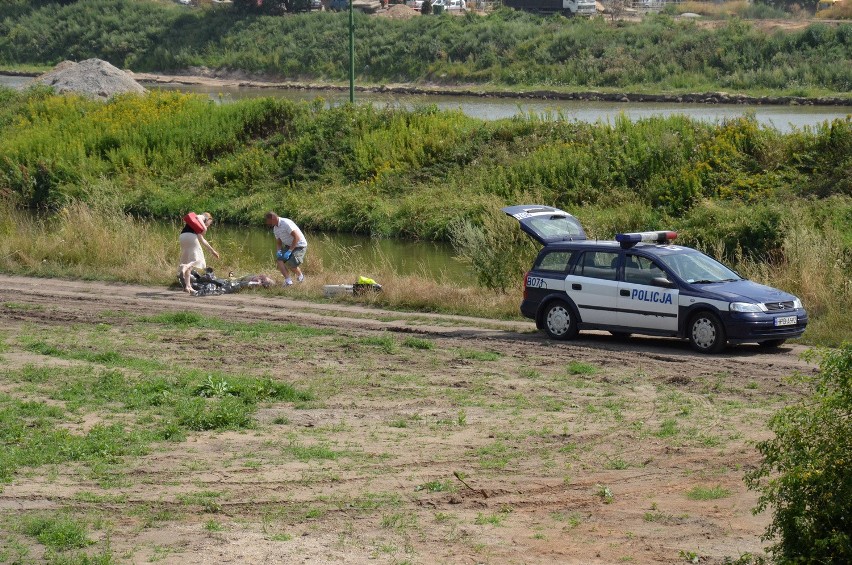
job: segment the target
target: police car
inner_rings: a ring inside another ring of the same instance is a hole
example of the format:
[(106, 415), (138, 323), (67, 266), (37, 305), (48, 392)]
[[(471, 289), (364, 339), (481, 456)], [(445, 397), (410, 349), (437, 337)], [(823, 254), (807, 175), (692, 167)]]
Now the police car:
[(571, 339), (582, 329), (607, 330), (618, 336), (637, 334), (678, 337), (689, 340), (693, 348), (704, 353), (720, 352), (727, 344), (754, 342), (769, 348), (779, 347), (787, 339), (801, 337), (809, 320), (800, 299), (788, 293), (744, 279), (726, 266), (694, 249), (672, 244), (675, 232), (649, 232), (618, 234), (615, 241), (589, 240), (577, 218), (559, 209), (537, 205), (519, 205), (503, 208), (504, 212), (518, 221), (522, 230), (544, 246), (525, 278), (521, 312), (554, 339)]

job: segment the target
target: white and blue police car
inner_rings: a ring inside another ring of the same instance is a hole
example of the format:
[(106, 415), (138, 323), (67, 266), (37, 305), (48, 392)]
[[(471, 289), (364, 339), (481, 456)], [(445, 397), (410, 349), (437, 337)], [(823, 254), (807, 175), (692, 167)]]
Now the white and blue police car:
[(559, 209), (538, 205), (519, 205), (503, 208), (504, 212), (518, 221), (522, 230), (544, 245), (525, 277), (521, 312), (554, 339), (571, 339), (582, 329), (606, 330), (621, 337), (637, 334), (676, 337), (689, 340), (693, 348), (702, 353), (717, 353), (730, 344), (754, 342), (768, 348), (778, 347), (788, 339), (801, 337), (807, 325), (808, 317), (800, 299), (788, 293), (744, 279), (731, 269), (695, 249), (671, 244), (677, 234), (668, 231), (617, 234), (615, 241), (589, 240), (577, 218)]

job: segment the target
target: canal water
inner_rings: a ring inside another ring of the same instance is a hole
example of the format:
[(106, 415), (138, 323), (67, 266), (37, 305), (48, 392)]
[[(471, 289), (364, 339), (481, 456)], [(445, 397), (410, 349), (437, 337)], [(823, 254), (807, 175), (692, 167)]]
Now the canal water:
[[(811, 106), (729, 105), (635, 102), (604, 102), (565, 100), (534, 100), (523, 98), (492, 98), (432, 95), (402, 95), (390, 93), (356, 92), (356, 103), (371, 103), (375, 105), (408, 108), (433, 104), (440, 109), (461, 111), (469, 116), (485, 120), (509, 118), (520, 115), (561, 116), (566, 119), (592, 123), (600, 121), (610, 123), (622, 115), (634, 121), (648, 117), (680, 115), (707, 122), (716, 123), (750, 114), (761, 124), (785, 133), (808, 126), (813, 126), (852, 114), (852, 106)], [(150, 89), (177, 90), (205, 95), (218, 102), (225, 103), (246, 98), (279, 97), (294, 100), (313, 100), (321, 98), (331, 105), (342, 104), (348, 101), (348, 90), (305, 90), (299, 89), (159, 84), (143, 84)], [(22, 89), (31, 79), (27, 77), (0, 76), (0, 85)]]
[[(352, 272), (353, 280), (361, 275), (370, 277), (379, 271), (403, 275), (416, 275), (433, 280), (467, 286), (475, 285), (476, 277), (470, 267), (457, 259), (451, 245), (443, 242), (411, 241), (336, 233), (314, 233), (306, 231), (305, 236), (309, 243), (307, 265), (313, 259), (320, 259), (324, 267), (333, 271), (344, 269)], [(271, 273), (274, 268), (275, 239), (270, 229), (264, 227), (223, 225), (218, 223), (211, 229), (208, 239), (218, 248), (235, 249), (239, 255), (269, 266)], [(168, 222), (156, 223), (156, 229), (175, 234), (175, 242), (182, 226)], [(218, 262), (211, 262), (211, 266), (216, 266)], [(227, 265), (225, 257), (222, 264)]]

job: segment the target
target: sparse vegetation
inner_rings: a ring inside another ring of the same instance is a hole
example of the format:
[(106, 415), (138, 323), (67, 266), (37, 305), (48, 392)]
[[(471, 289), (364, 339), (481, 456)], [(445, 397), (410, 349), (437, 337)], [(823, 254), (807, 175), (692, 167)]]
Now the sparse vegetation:
[(730, 496), (731, 492), (727, 489), (720, 486), (708, 487), (696, 486), (687, 493), (687, 497), (693, 500), (714, 500)]
[[(358, 319), (328, 318), (320, 329), (304, 323), (317, 319), (312, 304), (287, 304), (287, 322), (253, 321), (254, 312), (281, 305), (275, 297), (251, 296), (249, 310), (210, 300), (203, 309), (177, 310), (173, 301), (159, 300), (144, 305), (117, 297), (96, 297), (88, 310), (61, 296), (40, 302), (26, 292), (15, 297), (12, 309), (2, 309), (7, 359), (0, 368), (1, 460), (8, 500), (49, 501), (58, 511), (0, 512), (0, 555), (7, 561), (63, 563), (101, 563), (181, 559), (188, 539), (205, 556), (227, 538), (292, 561), (313, 556), (303, 538), (322, 539), (323, 552), (344, 538), (348, 557), (359, 561), (383, 557), (414, 562), (436, 556), (507, 551), (522, 560), (536, 559), (542, 547), (585, 540), (610, 563), (636, 553), (625, 548), (636, 539), (676, 561), (678, 545), (695, 547), (708, 524), (719, 525), (720, 539), (730, 540), (723, 517), (743, 499), (732, 478), (739, 476), (752, 456), (744, 444), (766, 433), (755, 423), (796, 395), (797, 387), (747, 389), (746, 381), (769, 382), (769, 368), (741, 359), (724, 366), (683, 367), (679, 362), (648, 365), (640, 352), (621, 351), (619, 365), (602, 362), (596, 353), (572, 348), (571, 357), (558, 357), (548, 341), (484, 339), (434, 328), (428, 316), (401, 313), (388, 324), (404, 334), (382, 330), (378, 312), (365, 326)], [(79, 537), (65, 549), (51, 548), (17, 526), (32, 520), (59, 517), (76, 526)], [(668, 485), (665, 509), (649, 506), (649, 485)], [(759, 554), (759, 520), (750, 539), (736, 531), (738, 545)], [(626, 532), (614, 545), (610, 528), (599, 528), (602, 513)], [(713, 443), (703, 440), (697, 422), (713, 422)], [(671, 379), (694, 369), (711, 381)], [(430, 347), (403, 346), (409, 330)], [(518, 531), (516, 550), (497, 541)], [(568, 376), (569, 362), (595, 368)]]

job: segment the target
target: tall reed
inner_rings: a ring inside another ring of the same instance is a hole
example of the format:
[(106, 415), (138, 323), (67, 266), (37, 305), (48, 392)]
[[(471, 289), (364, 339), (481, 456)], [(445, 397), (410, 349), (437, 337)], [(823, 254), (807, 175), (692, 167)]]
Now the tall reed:
[[(0, 272), (47, 277), (111, 280), (139, 284), (177, 287), (176, 277), (179, 252), (177, 223), (173, 233), (165, 232), (146, 220), (133, 217), (108, 204), (97, 206), (74, 202), (55, 213), (38, 217), (20, 210), (7, 201), (0, 199)], [(401, 275), (389, 259), (380, 260), (370, 265), (359, 264), (342, 246), (333, 265), (324, 264), (319, 256), (311, 255), (305, 265), (306, 283), (287, 289), (287, 295), (309, 299), (321, 298), (325, 284), (351, 284), (365, 270), (384, 286), (382, 293), (347, 299), (352, 302), (406, 310), (463, 314), (502, 318), (518, 318), (518, 300), (516, 295), (497, 293), (481, 287), (467, 287), (453, 283), (435, 273)], [(207, 236), (223, 256), (218, 261), (208, 256), (208, 264), (222, 277), (232, 270), (238, 276), (263, 273), (282, 280), (271, 261), (261, 263), (234, 241), (217, 236), (215, 223)], [(272, 288), (272, 294), (282, 291)]]
[(19, 210), (7, 201), (0, 201), (0, 270), (38, 276), (109, 279), (137, 282), (152, 281), (163, 282), (176, 273), (177, 243), (155, 230), (147, 223), (108, 205), (98, 207), (74, 201), (54, 214), (39, 217)]
[(819, 231), (800, 218), (798, 222), (792, 222), (786, 226), (782, 252), (775, 261), (762, 261), (740, 256), (736, 262), (737, 267), (744, 276), (787, 290), (801, 298), (809, 314), (810, 322), (805, 338), (807, 342), (836, 346), (852, 338), (852, 252), (844, 248), (841, 235), (833, 228), (824, 226)]

